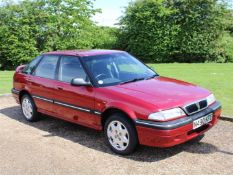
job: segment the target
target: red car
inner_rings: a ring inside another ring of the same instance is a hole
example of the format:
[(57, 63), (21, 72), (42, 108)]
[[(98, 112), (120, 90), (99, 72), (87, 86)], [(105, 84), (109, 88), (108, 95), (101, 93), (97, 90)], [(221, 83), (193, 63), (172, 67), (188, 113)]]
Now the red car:
[(32, 122), (39, 120), (39, 113), (45, 114), (95, 129), (100, 131), (104, 131), (106, 140), (113, 151), (119, 154), (131, 154), (139, 144), (158, 147), (170, 147), (187, 141), (201, 135), (217, 123), (221, 112), (221, 107), (220, 103), (216, 101), (214, 95), (207, 90), (192, 84), (177, 80), (160, 76), (151, 69), (129, 54), (123, 51), (101, 50), (75, 50), (73, 51), (58, 51), (46, 53), (39, 56), (26, 66), (19, 66), (16, 71), (14, 77), (14, 85), (12, 92), (16, 100), (21, 106), (24, 116), (27, 120)]

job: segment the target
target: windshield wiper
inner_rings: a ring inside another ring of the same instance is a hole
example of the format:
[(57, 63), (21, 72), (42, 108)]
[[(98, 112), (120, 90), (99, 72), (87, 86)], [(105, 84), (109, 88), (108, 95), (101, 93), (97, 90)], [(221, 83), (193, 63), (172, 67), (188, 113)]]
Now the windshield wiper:
[(122, 82), (119, 84), (124, 84), (138, 81), (143, 80), (145, 80), (145, 78), (136, 78), (134, 79)]

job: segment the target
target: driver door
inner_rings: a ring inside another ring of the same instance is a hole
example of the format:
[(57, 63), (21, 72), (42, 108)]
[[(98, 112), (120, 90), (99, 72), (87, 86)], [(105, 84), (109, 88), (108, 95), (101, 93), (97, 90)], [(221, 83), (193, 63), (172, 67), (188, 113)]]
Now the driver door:
[(100, 122), (100, 117), (93, 114), (95, 98), (94, 87), (78, 86), (72, 86), (70, 81), (74, 78), (81, 78), (86, 80), (88, 77), (82, 66), (82, 65), (78, 57), (72, 56), (61, 56), (60, 61), (58, 75), (58, 80), (55, 86), (55, 97), (54, 101), (55, 107), (55, 111), (60, 118), (87, 126), (95, 128), (99, 126)]

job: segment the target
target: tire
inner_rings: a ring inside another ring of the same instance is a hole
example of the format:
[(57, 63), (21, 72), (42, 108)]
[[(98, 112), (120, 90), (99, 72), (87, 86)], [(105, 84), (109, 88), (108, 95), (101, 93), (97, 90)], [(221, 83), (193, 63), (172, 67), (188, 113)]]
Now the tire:
[(127, 155), (133, 153), (137, 147), (138, 143), (138, 139), (136, 130), (134, 125), (125, 115), (120, 113), (117, 113), (110, 116), (105, 123), (104, 128), (104, 132), (106, 143), (108, 144), (112, 151), (118, 154), (123, 155)]
[(26, 120), (30, 122), (34, 122), (39, 120), (39, 114), (38, 114), (36, 106), (33, 100), (30, 95), (26, 94), (22, 96), (21, 101), (21, 109)]

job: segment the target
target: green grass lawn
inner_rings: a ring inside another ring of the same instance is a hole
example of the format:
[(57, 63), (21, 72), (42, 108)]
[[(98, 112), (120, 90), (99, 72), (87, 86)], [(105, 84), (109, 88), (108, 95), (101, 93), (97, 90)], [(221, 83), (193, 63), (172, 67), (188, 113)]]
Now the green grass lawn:
[(158, 73), (162, 76), (166, 76), (182, 80), (196, 84), (208, 89), (213, 93), (214, 93), (217, 99), (217, 100), (221, 101), (223, 108), (223, 114), (233, 116), (233, 64), (222, 64), (209, 63), (205, 64), (149, 64), (150, 68), (151, 67)]
[[(149, 64), (154, 70), (162, 76), (166, 76), (174, 78), (179, 79), (199, 85), (208, 89), (213, 92), (218, 100), (222, 102), (223, 108), (223, 115), (233, 115), (233, 64), (222, 64), (208, 63), (206, 64)], [(12, 81), (13, 71), (0, 71), (0, 94), (9, 93), (12, 87)]]
[(3, 94), (10, 93), (11, 91), (13, 81), (13, 77), (14, 71), (0, 71), (0, 95)]

